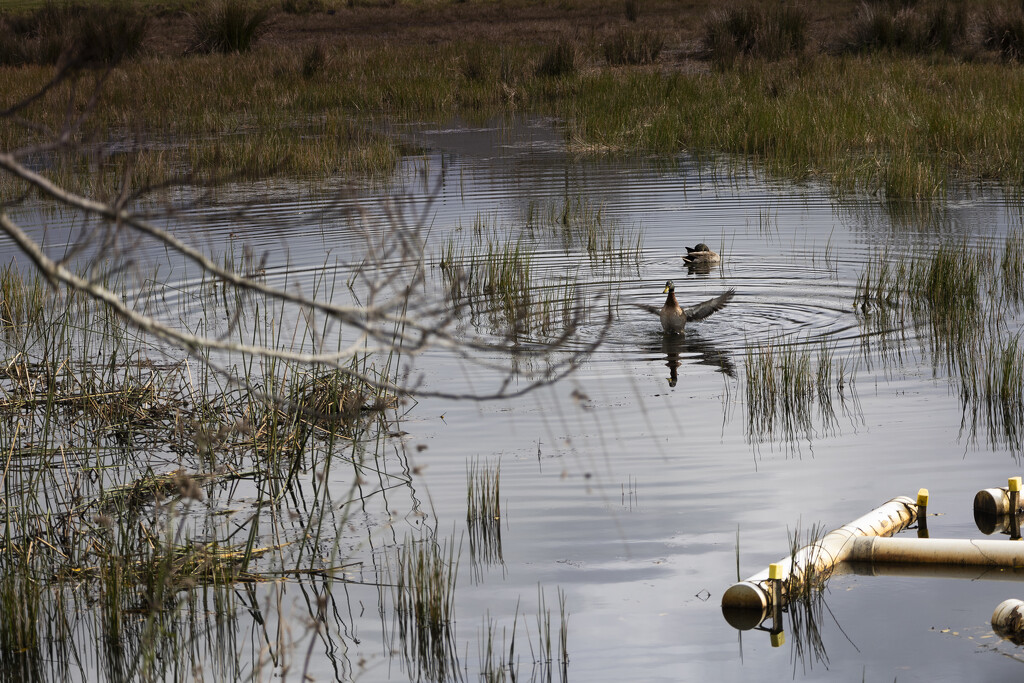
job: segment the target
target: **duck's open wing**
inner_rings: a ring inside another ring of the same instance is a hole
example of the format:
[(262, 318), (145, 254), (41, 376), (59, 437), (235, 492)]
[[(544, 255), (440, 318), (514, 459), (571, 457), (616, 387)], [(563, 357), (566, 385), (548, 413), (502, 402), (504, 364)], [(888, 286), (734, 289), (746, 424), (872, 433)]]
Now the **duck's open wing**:
[(660, 315), (662, 308), (660, 307), (646, 304), (636, 303), (632, 303), (633, 306), (654, 314), (656, 315)]
[(735, 293), (735, 289), (731, 288), (717, 297), (686, 308), (684, 309), (684, 313), (688, 321), (700, 320), (709, 316), (724, 307), (733, 297)]

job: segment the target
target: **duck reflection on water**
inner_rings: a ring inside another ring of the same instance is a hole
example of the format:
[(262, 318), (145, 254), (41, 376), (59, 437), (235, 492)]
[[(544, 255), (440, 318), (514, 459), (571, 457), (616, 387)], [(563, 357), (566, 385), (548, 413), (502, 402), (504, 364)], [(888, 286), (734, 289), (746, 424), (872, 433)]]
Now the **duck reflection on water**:
[(668, 382), (670, 387), (675, 387), (678, 381), (678, 369), (682, 362), (684, 357), (692, 358), (696, 364), (712, 366), (730, 377), (735, 379), (735, 365), (727, 352), (717, 347), (712, 343), (696, 335), (684, 336), (679, 335), (663, 334), (660, 338), (660, 344), (648, 346), (650, 351), (661, 354), (658, 360), (664, 360), (670, 372)]

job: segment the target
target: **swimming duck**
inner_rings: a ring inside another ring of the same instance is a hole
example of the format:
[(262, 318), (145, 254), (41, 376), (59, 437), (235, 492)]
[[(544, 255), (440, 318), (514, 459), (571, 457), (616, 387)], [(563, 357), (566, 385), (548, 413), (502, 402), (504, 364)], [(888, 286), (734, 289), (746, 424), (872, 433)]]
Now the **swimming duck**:
[(687, 254), (681, 257), (687, 264), (712, 263), (719, 263), (721, 260), (720, 255), (713, 251), (704, 243), (698, 243), (694, 248), (686, 247)]
[(688, 321), (700, 320), (709, 316), (724, 307), (733, 297), (736, 289), (732, 288), (716, 297), (692, 306), (682, 308), (675, 297), (675, 287), (673, 282), (668, 280), (662, 293), (667, 293), (667, 299), (661, 308), (642, 304), (636, 305), (659, 316), (663, 329), (666, 333), (679, 334), (684, 334), (684, 327)]

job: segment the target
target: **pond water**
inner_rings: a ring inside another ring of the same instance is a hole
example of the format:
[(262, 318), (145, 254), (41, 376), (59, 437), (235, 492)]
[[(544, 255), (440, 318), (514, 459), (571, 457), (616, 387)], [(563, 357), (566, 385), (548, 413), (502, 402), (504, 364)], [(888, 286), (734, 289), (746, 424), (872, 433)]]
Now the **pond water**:
[[(548, 292), (570, 291), (586, 314), (573, 344), (604, 341), (568, 378), (517, 397), (480, 402), (424, 396), (404, 408), (384, 449), (412, 481), (367, 504), (346, 523), (342, 554), (352, 581), (294, 580), (256, 587), (250, 602), (266, 611), (239, 609), (230, 638), (241, 677), (307, 673), (314, 679), (402, 680), (412, 675), (399, 654), (391, 602), (372, 583), (386, 580), (387, 553), (409, 532), (425, 528), (461, 550), (454, 606), (460, 677), (477, 680), (489, 622), (499, 651), (507, 653), (514, 626), (520, 679), (559, 677), (561, 671), (539, 668), (539, 592), (550, 610), (555, 642), (560, 625), (559, 592), (565, 597), (569, 680), (803, 680), (930, 681), (992, 680), (1020, 673), (1024, 651), (993, 635), (989, 620), (997, 603), (1024, 593), (1004, 575), (938, 576), (842, 574), (832, 577), (815, 612), (785, 615), (783, 643), (764, 630), (736, 631), (723, 617), (719, 602), (729, 585), (788, 555), (794, 530), (839, 527), (894, 497), (929, 488), (932, 537), (980, 538), (971, 509), (974, 493), (1021, 473), (1017, 443), (984, 422), (965, 422), (960, 390), (924, 325), (875, 326), (854, 305), (858, 279), (879, 256), (893, 263), (925, 259), (943, 245), (996, 256), (1021, 224), (1020, 208), (995, 191), (977, 189), (923, 212), (862, 195), (839, 197), (825, 184), (781, 182), (719, 162), (682, 158), (673, 163), (580, 158), (566, 153), (556, 125), (536, 121), (489, 127), (414, 128), (400, 132), (417, 148), (386, 187), (327, 186), (310, 197), (274, 185), (228, 191), (167, 221), (179, 237), (214, 255), (248, 246), (272, 283), (311, 288), (324, 269), (343, 282), (372, 254), (365, 235), (386, 233), (398, 217), (424, 229), (426, 292), (445, 292), (441, 258), (447, 245), (465, 248), (517, 239), (531, 251), (534, 281)], [(827, 401), (813, 399), (803, 414), (757, 413), (748, 402), (749, 350), (783, 342), (834, 368)], [(500, 561), (471, 561), (467, 527), (467, 468), (472, 462), (500, 469)], [(427, 392), (490, 391), (511, 356), (486, 350), (468, 363), (434, 350), (410, 361), (420, 387)], [(688, 325), (684, 341), (664, 337), (657, 318), (634, 304), (661, 305), (666, 279), (686, 306), (735, 287), (734, 301), (710, 318)], [(613, 249), (591, 251), (559, 221), (568, 208), (579, 216), (600, 211), (600, 235), (612, 235)], [(699, 241), (722, 253), (722, 263), (706, 272), (688, 271), (679, 255)], [(467, 336), (493, 337), (504, 323), (488, 302), (465, 322)], [(179, 264), (161, 263), (171, 302), (196, 286)], [(266, 653), (280, 624), (288, 624), (295, 653), (287, 668)], [(47, 225), (47, 239), (57, 245), (78, 227), (25, 211), (21, 219)], [(327, 632), (315, 635), (307, 623), (315, 593), (328, 595)], [(1002, 329), (1010, 336), (1020, 330), (1021, 313), (1007, 304)], [(384, 257), (375, 267), (401, 269), (404, 262)], [(162, 251), (154, 248), (145, 258), (159, 264)], [(338, 492), (349, 485), (338, 472)]]

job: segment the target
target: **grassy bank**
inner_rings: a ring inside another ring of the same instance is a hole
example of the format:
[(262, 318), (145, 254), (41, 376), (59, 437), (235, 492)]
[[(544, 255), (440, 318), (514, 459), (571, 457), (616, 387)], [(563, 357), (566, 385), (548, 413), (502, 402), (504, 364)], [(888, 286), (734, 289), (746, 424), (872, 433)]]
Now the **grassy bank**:
[[(121, 63), (103, 85), (103, 95), (80, 140), (138, 142), (135, 154), (103, 157), (112, 179), (129, 164), (136, 188), (180, 176), (199, 180), (229, 174), (253, 177), (269, 175), (319, 179), (341, 174), (388, 174), (401, 153), (400, 144), (385, 132), (387, 123), (464, 118), (479, 120), (513, 114), (553, 116), (564, 122), (568, 146), (579, 153), (623, 154), (730, 153), (788, 177), (824, 176), (841, 188), (876, 191), (893, 198), (942, 195), (952, 181), (994, 180), (1016, 186), (1024, 180), (1021, 149), (1024, 75), (996, 49), (953, 52), (939, 49), (847, 49), (840, 28), (817, 38), (810, 20), (805, 47), (766, 57), (735, 55), (726, 68), (701, 41), (700, 18), (710, 16), (708, 9), (679, 10), (668, 24), (661, 4), (632, 24), (618, 6), (597, 5), (588, 15), (578, 8), (530, 4), (522, 9), (533, 23), (504, 14), (508, 26), (537, 28), (528, 42), (518, 34), (494, 33), (503, 16), (489, 4), (466, 3), (462, 11), (447, 4), (398, 6), (389, 24), (387, 8), (354, 6), (319, 14), (321, 22), (338, 29), (296, 41), (302, 27), (281, 11), (271, 17), (266, 37), (249, 52), (182, 56), (187, 16), (151, 21), (141, 53)], [(69, 86), (57, 88), (25, 112), (30, 119), (59, 130), (70, 97), (84, 110), (95, 71), (91, 71), (72, 97)], [(0, 66), (5, 106), (35, 91), (54, 73), (52, 65)], [(10, 149), (38, 140), (38, 134), (7, 120), (0, 125), (0, 147)], [(54, 171), (69, 181), (96, 167), (95, 158), (54, 161)], [(837, 23), (854, 11), (844, 5), (820, 21)], [(357, 36), (342, 25), (389, 26)], [(642, 44), (616, 51), (622, 41)], [(655, 55), (633, 61), (630, 54)]]

